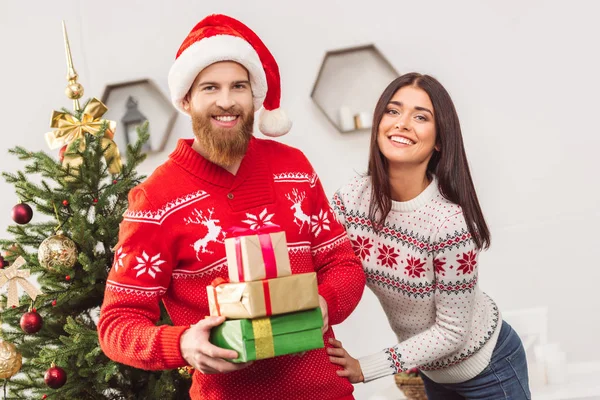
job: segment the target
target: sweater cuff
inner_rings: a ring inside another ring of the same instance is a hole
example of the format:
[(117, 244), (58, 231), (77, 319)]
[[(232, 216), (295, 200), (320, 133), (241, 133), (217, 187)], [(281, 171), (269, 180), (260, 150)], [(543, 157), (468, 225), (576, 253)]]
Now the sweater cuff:
[[(334, 311), (338, 310), (337, 305), (337, 296), (335, 290), (329, 285), (325, 284), (321, 284), (318, 287), (319, 296), (320, 295), (323, 297), (327, 303), (329, 323), (330, 326), (339, 322), (335, 322)], [(333, 316), (333, 321), (331, 320)]]
[(358, 359), (364, 378), (365, 383), (385, 376), (392, 375), (396, 373), (392, 363), (389, 359), (388, 354), (384, 351)]
[(181, 336), (190, 326), (173, 326), (163, 325), (160, 337), (161, 342), (160, 355), (164, 365), (164, 369), (172, 369), (182, 367), (188, 364), (182, 356), (180, 345), (180, 340)]

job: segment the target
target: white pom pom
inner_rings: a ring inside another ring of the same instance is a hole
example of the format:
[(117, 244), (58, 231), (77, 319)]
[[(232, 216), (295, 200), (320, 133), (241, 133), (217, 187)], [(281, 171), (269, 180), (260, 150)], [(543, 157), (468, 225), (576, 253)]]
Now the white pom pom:
[(281, 108), (269, 111), (270, 110), (262, 109), (259, 116), (259, 129), (265, 136), (276, 137), (281, 136), (289, 132), (292, 126), (292, 122)]

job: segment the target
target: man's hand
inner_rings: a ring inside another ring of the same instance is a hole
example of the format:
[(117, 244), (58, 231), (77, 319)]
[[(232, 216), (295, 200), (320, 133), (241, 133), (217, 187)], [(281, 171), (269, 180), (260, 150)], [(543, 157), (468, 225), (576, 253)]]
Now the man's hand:
[(342, 343), (336, 339), (330, 338), (329, 343), (332, 347), (326, 349), (331, 362), (342, 367), (344, 369), (336, 371), (337, 375), (341, 377), (345, 377), (352, 383), (357, 383), (364, 382), (364, 377), (358, 360), (349, 355), (346, 350), (342, 347)]
[(210, 329), (221, 324), (225, 321), (225, 317), (210, 317), (204, 319), (192, 326), (182, 334), (180, 341), (180, 346), (182, 357), (195, 369), (205, 374), (226, 373), (243, 369), (253, 363), (241, 363), (237, 364), (226, 361), (223, 359), (236, 359), (238, 356), (236, 351), (220, 348), (215, 346), (209, 342)]
[(323, 334), (328, 331), (329, 327), (328, 322), (328, 306), (326, 301), (320, 294), (319, 296), (319, 302), (323, 318), (323, 323), (322, 332)]

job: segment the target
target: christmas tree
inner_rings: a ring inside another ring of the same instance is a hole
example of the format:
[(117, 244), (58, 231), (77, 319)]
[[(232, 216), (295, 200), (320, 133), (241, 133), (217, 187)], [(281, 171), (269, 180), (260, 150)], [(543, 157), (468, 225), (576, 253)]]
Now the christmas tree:
[[(119, 151), (113, 140), (115, 123), (101, 118), (107, 109), (98, 99), (92, 99), (80, 107), (83, 91), (73, 67), (66, 31), (63, 27), (68, 66), (67, 96), (73, 100), (74, 111), (53, 112), (51, 123), (52, 131), (45, 135), (50, 147), (61, 147), (58, 157), (18, 147), (8, 151), (26, 163), (24, 170), (16, 173), (2, 173), (6, 180), (13, 185), (22, 203), (13, 207), (12, 216), (16, 224), (7, 228), (12, 238), (0, 241), (3, 256), (0, 260), (0, 284), (9, 290), (0, 302), (7, 305), (1, 313), (2, 322), (0, 346), (0, 378), (4, 378), (4, 399), (187, 399), (191, 380), (187, 369), (154, 372), (140, 370), (110, 361), (100, 350), (95, 322), (103, 299), (107, 276), (114, 259), (113, 249), (118, 239), (119, 224), (126, 209), (128, 192), (143, 179), (135, 170), (143, 160), (142, 146), (149, 138), (147, 124), (138, 128), (138, 141), (126, 149), (126, 163), (122, 163)], [(35, 210), (46, 217), (43, 221), (31, 222)], [(164, 310), (161, 324), (170, 322)], [(28, 281), (36, 276), (38, 285)], [(23, 288), (23, 295), (19, 298), (17, 290)]]

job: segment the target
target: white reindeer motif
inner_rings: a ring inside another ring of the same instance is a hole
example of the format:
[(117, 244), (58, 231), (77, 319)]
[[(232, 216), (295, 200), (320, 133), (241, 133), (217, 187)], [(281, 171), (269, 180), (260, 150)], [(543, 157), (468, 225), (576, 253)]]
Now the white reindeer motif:
[(294, 223), (300, 227), (300, 234), (305, 224), (309, 229), (310, 225), (310, 217), (303, 212), (301, 205), (306, 196), (306, 192), (303, 192), (300, 195), (295, 187), (292, 191), (294, 198), (293, 200), (290, 195), (286, 193), (286, 198), (293, 203), (290, 209), (294, 210)]
[(191, 245), (195, 250), (198, 261), (200, 261), (199, 252), (212, 254), (213, 252), (207, 249), (208, 244), (212, 242), (223, 243), (223, 240), (219, 240), (219, 236), (223, 234), (221, 226), (216, 224), (221, 221), (217, 219), (211, 219), (214, 212), (214, 208), (211, 209), (207, 211), (210, 213), (208, 217), (204, 216), (202, 211), (195, 209), (193, 214), (194, 218), (190, 217), (183, 219), (188, 224), (198, 224), (206, 226), (208, 230), (207, 234), (203, 237), (199, 239), (193, 244)]

